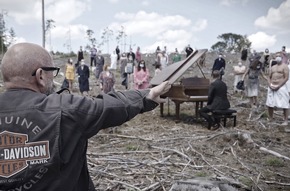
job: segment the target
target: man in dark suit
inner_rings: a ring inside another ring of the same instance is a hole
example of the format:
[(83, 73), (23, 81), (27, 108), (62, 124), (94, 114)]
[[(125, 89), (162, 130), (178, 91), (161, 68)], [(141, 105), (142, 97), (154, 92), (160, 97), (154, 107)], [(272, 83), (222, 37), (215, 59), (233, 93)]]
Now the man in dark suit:
[(186, 58), (187, 57), (193, 52), (193, 50), (190, 46), (189, 43), (185, 50), (186, 54)]
[(230, 104), (227, 98), (227, 87), (225, 83), (220, 79), (220, 71), (215, 69), (212, 73), (213, 81), (210, 85), (209, 87), (208, 98), (207, 106), (204, 107), (199, 110), (200, 116), (202, 116), (208, 123), (208, 129), (210, 129), (214, 130), (218, 128), (219, 128), (219, 122), (221, 122), (217, 119), (213, 119), (212, 116), (209, 116), (208, 113), (213, 111), (216, 110), (225, 110), (229, 108), (230, 108)]
[(127, 52), (127, 57), (130, 63), (131, 61), (134, 65), (135, 59), (135, 54), (136, 53), (132, 52), (132, 48), (130, 48), (130, 52), (128, 54)]
[(222, 79), (222, 75), (224, 75), (225, 65), (226, 65), (225, 60), (222, 55), (223, 54), (219, 54), (218, 58), (216, 59), (215, 60), (212, 68), (212, 72), (216, 70), (219, 70), (220, 72), (220, 79)]

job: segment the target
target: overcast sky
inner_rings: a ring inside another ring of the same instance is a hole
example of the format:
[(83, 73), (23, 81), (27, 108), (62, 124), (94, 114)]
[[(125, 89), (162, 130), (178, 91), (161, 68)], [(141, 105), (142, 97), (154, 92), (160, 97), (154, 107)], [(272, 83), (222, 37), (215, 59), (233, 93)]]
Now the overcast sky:
[[(220, 39), (216, 38), (223, 33), (233, 33), (243, 35), (247, 35), (252, 44), (252, 48), (258, 51), (264, 51), (265, 48), (269, 48), (270, 52), (279, 51), (284, 44), (290, 52), (290, 0), (45, 0), (45, 20), (53, 19), (55, 27), (51, 31), (51, 36), (47, 35), (47, 41), (46, 48), (66, 52), (68, 51), (67, 45), (71, 45), (71, 49), (75, 52), (79, 49), (79, 46), (85, 46), (89, 43), (86, 37), (86, 30), (90, 29), (94, 31), (94, 37), (101, 43), (101, 33), (107, 27), (112, 30), (114, 34), (109, 41), (109, 45), (107, 44), (99, 48), (105, 53), (110, 52), (117, 46), (116, 37), (122, 26), (127, 36), (119, 45), (122, 51), (126, 48), (127, 52), (130, 43), (134, 51), (139, 45), (142, 52), (155, 51), (157, 46), (164, 47), (165, 45), (170, 52), (177, 48), (181, 51), (186, 45), (190, 44), (193, 48), (202, 49), (208, 49)], [(5, 19), (7, 28), (14, 28), (18, 42), (31, 42), (42, 45), (42, 17), (41, 0), (0, 0), (0, 7), (3, 12), (7, 12)]]

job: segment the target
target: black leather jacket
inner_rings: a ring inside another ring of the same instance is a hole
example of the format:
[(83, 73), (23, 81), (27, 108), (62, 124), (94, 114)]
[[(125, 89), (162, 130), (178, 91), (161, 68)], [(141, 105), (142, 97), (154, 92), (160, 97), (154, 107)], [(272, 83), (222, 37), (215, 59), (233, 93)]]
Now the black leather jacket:
[(4, 190), (17, 191), (15, 190), (52, 191), (82, 191), (89, 190), (91, 183), (87, 167), (86, 158), (87, 140), (94, 135), (101, 129), (119, 125), (131, 119), (137, 114), (154, 109), (158, 104), (145, 98), (149, 90), (139, 91), (128, 91), (121, 93), (118, 92), (102, 95), (96, 98), (83, 97), (67, 94), (52, 94), (48, 96), (25, 89), (6, 90), (6, 92), (0, 94), (0, 191)]

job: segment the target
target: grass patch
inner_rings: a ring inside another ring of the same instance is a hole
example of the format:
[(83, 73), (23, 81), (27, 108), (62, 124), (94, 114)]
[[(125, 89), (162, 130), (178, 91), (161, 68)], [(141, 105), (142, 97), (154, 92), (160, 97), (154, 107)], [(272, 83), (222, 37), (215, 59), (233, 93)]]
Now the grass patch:
[(249, 187), (251, 187), (253, 184), (252, 180), (250, 178), (241, 176), (241, 177), (238, 178), (239, 181), (245, 185)]
[(261, 115), (261, 118), (268, 118), (268, 114), (269, 113), (265, 112)]
[(139, 148), (135, 145), (127, 145), (126, 148), (128, 151), (135, 151)]
[(268, 158), (265, 162), (266, 165), (269, 166), (277, 167), (281, 167), (285, 166), (284, 161), (278, 158)]
[(198, 172), (194, 175), (197, 177), (207, 177), (208, 176), (206, 172), (202, 171)]

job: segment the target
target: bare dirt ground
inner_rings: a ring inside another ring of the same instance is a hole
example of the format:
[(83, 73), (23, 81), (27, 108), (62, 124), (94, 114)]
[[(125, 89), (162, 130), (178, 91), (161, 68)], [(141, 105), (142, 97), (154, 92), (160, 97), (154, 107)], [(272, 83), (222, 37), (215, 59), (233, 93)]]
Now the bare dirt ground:
[[(232, 73), (232, 65), (237, 62), (240, 55), (228, 55), (226, 59), (227, 63), (225, 75), (223, 79), (228, 85), (228, 95), (232, 108), (237, 109), (237, 126), (233, 128), (233, 122), (229, 120), (227, 126), (214, 131), (207, 130), (203, 122), (195, 120), (194, 103), (181, 103), (180, 120), (174, 119), (175, 108), (173, 103), (169, 102), (169, 109), (165, 106), (165, 116), (161, 118), (159, 107), (152, 111), (140, 115), (120, 126), (101, 131), (89, 140), (89, 148), (87, 153), (90, 172), (97, 191), (113, 191), (122, 190), (131, 191), (136, 190), (149, 191), (169, 191), (175, 182), (191, 179), (199, 179), (208, 180), (218, 183), (228, 183), (230, 187), (219, 188), (223, 190), (254, 190), (263, 191), (290, 190), (290, 134), (285, 131), (285, 127), (280, 126), (282, 119), (282, 111), (276, 111), (274, 117), (277, 123), (269, 124), (267, 118), (267, 110), (265, 106), (266, 84), (261, 78), (261, 93), (259, 98), (260, 106), (256, 109), (250, 109), (247, 98), (234, 94), (232, 85), (234, 77)], [(208, 78), (210, 78), (210, 69), (217, 54), (209, 53), (206, 58), (206, 66), (202, 68)], [(99, 91), (92, 76), (92, 95), (97, 94)], [(118, 81), (116, 85), (116, 90), (124, 90)], [(198, 72), (198, 67), (193, 67), (189, 72), (193, 73)], [(152, 57), (146, 58), (152, 72), (153, 68), (150, 64)], [(116, 73), (117, 79), (120, 75)]]
[[(165, 116), (161, 118), (159, 106), (153, 111), (137, 116), (132, 120), (122, 125), (100, 133), (94, 137), (90, 139), (88, 155), (91, 174), (97, 190), (160, 190), (168, 191), (176, 181), (201, 178), (215, 181), (226, 182), (234, 187), (223, 190), (262, 190), (266, 191), (283, 190), (290, 190), (290, 153), (290, 134), (285, 132), (285, 127), (280, 126), (282, 119), (282, 111), (277, 111), (274, 116), (277, 123), (269, 124), (267, 120), (267, 108), (265, 107), (266, 83), (261, 79), (261, 93), (259, 99), (260, 107), (256, 109), (250, 108), (247, 98), (233, 93), (233, 80), (232, 65), (237, 63), (238, 55), (229, 55), (225, 58), (228, 62), (224, 79), (228, 86), (228, 95), (232, 108), (237, 109), (237, 126), (233, 128), (233, 121), (228, 121), (227, 126), (216, 131), (210, 131), (205, 128), (205, 124), (195, 120), (194, 103), (181, 103), (181, 120), (177, 121), (174, 116), (175, 108), (173, 103), (169, 103), (169, 109), (170, 115), (167, 114), (167, 107), (165, 103)], [(209, 79), (213, 61), (217, 55), (209, 53), (206, 58), (206, 65), (203, 70)], [(191, 72), (200, 76), (197, 67), (193, 67)]]

